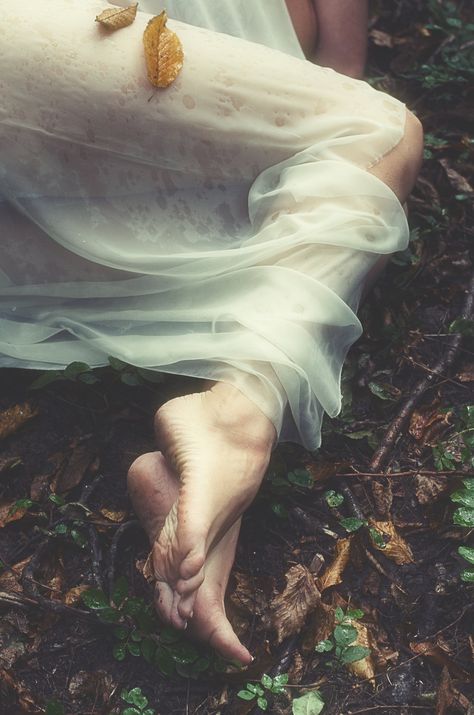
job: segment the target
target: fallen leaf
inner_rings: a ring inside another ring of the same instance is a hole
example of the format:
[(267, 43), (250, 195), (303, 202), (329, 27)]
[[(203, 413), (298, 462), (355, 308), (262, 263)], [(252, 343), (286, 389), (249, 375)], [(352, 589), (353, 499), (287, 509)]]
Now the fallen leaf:
[(439, 645), (426, 641), (421, 642), (410, 642), (409, 645), (411, 651), (415, 654), (430, 658), (432, 660), (437, 664), (448, 669), (449, 673), (455, 678), (464, 679), (470, 678), (469, 673), (457, 665), (444, 651)]
[(454, 700), (454, 693), (452, 687), (451, 679), (448, 668), (445, 666), (443, 668), (437, 693), (436, 708), (436, 715), (444, 715)]
[(415, 439), (423, 445), (439, 442), (439, 436), (452, 426), (449, 419), (452, 413), (450, 412), (445, 413), (439, 412), (437, 408), (430, 407), (425, 409), (415, 410), (412, 414), (408, 431)]
[(409, 545), (398, 533), (393, 523), (389, 521), (381, 521), (369, 520), (369, 524), (380, 533), (384, 536), (390, 538), (386, 542), (384, 548), (376, 543), (372, 537), (372, 543), (374, 547), (383, 553), (386, 557), (391, 559), (398, 565), (414, 563), (414, 559), (413, 554)]
[(304, 624), (309, 613), (315, 609), (321, 601), (321, 595), (315, 583), (314, 577), (304, 565), (295, 565), (290, 568), (285, 577), (287, 582), (284, 591), (273, 599), (271, 603), (272, 619), (273, 626), (276, 631), (278, 644), (288, 636), (300, 631)]
[(314, 648), (317, 643), (328, 638), (332, 633), (335, 625), (334, 618), (334, 607), (325, 604), (321, 601), (318, 606), (317, 610), (310, 614), (309, 619), (304, 631), (304, 635), (302, 645), (302, 649), (305, 654), (314, 653)]
[(474, 382), (474, 364), (471, 363), (465, 366), (456, 376), (459, 381), (463, 383), (468, 382)]
[(167, 87), (175, 80), (183, 65), (184, 54), (181, 43), (177, 35), (166, 27), (167, 16), (164, 9), (160, 14), (149, 21), (143, 35), (148, 78), (151, 84), (157, 87)]
[(73, 606), (80, 602), (82, 593), (90, 588), (90, 584), (81, 584), (68, 590), (65, 595), (64, 600), (65, 604), (69, 606)]
[(14, 433), (22, 426), (38, 414), (38, 409), (33, 407), (28, 403), (23, 403), (8, 408), (0, 413), (0, 439), (4, 439)]
[(18, 699), (18, 704), (22, 711), (26, 713), (37, 712), (38, 710), (35, 702), (30, 693), (22, 682), (17, 680), (10, 674), (8, 670), (2, 668), (0, 671), (0, 684), (9, 688), (14, 691)]
[(466, 194), (469, 196), (474, 196), (474, 190), (465, 177), (460, 174), (450, 166), (448, 159), (444, 158), (439, 160), (439, 162), (443, 167), (445, 171), (452, 188), (458, 193)]
[(428, 476), (418, 474), (415, 478), (415, 491), (417, 499), (420, 504), (425, 505), (434, 501), (448, 490), (449, 484), (447, 477), (441, 476), (440, 477)]
[(138, 3), (124, 8), (105, 9), (94, 19), (109, 30), (115, 30), (123, 28), (132, 24), (136, 18)]
[(54, 475), (51, 483), (51, 487), (54, 492), (60, 494), (70, 490), (81, 482), (89, 467), (94, 461), (96, 457), (96, 446), (93, 440), (89, 440), (78, 445), (74, 444), (71, 451), (64, 458), (58, 470)]
[(321, 593), (322, 592), (332, 586), (339, 584), (342, 580), (342, 575), (350, 557), (351, 543), (353, 536), (341, 539), (336, 542), (334, 559), (333, 560), (323, 574), (317, 579), (317, 585)]
[(394, 45), (393, 36), (387, 33), (376, 29), (372, 29), (369, 34), (370, 37), (373, 41), (375, 45), (380, 46), (392, 48)]
[(41, 501), (50, 491), (49, 487), (49, 483), (51, 475), (49, 474), (38, 474), (33, 478), (30, 489), (30, 498), (34, 501)]
[(253, 616), (261, 616), (268, 607), (268, 604), (263, 589), (260, 588), (255, 578), (247, 574), (236, 571), (233, 575), (236, 585), (230, 595), (230, 599), (235, 608)]
[(127, 511), (123, 510), (117, 511), (109, 510), (105, 508), (102, 508), (98, 511), (107, 519), (115, 523), (119, 523), (123, 522), (127, 515)]
[[(346, 664), (349, 671), (359, 678), (369, 680), (375, 686), (375, 671), (372, 654), (370, 652), (365, 658)], [(351, 620), (350, 625), (357, 630), (357, 636), (356, 640), (352, 645), (362, 646), (372, 651), (372, 642), (367, 626), (357, 620)]]
[(2, 528), (9, 523), (20, 519), (27, 513), (27, 509), (25, 507), (21, 507), (13, 509), (14, 506), (18, 500), (14, 498), (12, 499), (0, 499), (0, 528)]
[(32, 557), (30, 556), (13, 565), (11, 569), (5, 569), (0, 575), (0, 590), (5, 591), (8, 593), (22, 593), (23, 589), (19, 582), (23, 570), (28, 564)]
[(392, 483), (390, 479), (381, 480), (379, 479), (373, 479), (371, 483), (371, 488), (377, 510), (380, 515), (385, 517), (389, 515), (393, 500), (393, 496)]

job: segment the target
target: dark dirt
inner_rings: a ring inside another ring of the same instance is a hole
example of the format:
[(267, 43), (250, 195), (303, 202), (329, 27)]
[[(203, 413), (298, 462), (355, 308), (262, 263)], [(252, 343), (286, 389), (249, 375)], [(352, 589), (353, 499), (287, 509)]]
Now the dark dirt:
[[(110, 624), (100, 623), (81, 601), (66, 601), (66, 594), (77, 585), (96, 586), (126, 576), (130, 594), (151, 601), (151, 590), (136, 564), (147, 555), (147, 540), (135, 520), (126, 491), (126, 469), (137, 455), (156, 448), (152, 430), (153, 411), (170, 396), (194, 389), (195, 381), (167, 376), (161, 384), (125, 385), (116, 370), (106, 368), (95, 371), (100, 381), (93, 385), (63, 380), (36, 391), (28, 388), (39, 373), (17, 370), (0, 371), (0, 419), (10, 407), (28, 402), (38, 413), (0, 442), (0, 505), (31, 497), (34, 502), (22, 517), (0, 528), (0, 614), (0, 715), (31, 713), (90, 715), (122, 713), (121, 689), (140, 687), (158, 715), (258, 712), (235, 695), (246, 683), (268, 673), (289, 672), (292, 696), (317, 688), (325, 701), (326, 715), (384, 714), (449, 715), (474, 712), (473, 586), (459, 579), (465, 564), (456, 551), (461, 544), (473, 545), (470, 530), (452, 525), (454, 507), (448, 496), (474, 468), (467, 459), (436, 474), (432, 447), (447, 441), (460, 452), (454, 419), (464, 405), (473, 404), (474, 352), (468, 324), (452, 365), (434, 378), (411, 413), (409, 423), (392, 443), (384, 467), (369, 477), (371, 459), (389, 424), (417, 384), (446, 352), (450, 324), (461, 316), (472, 276), (473, 206), (472, 172), (474, 165), (472, 82), (458, 60), (447, 64), (442, 53), (454, 46), (458, 59), (474, 45), (474, 32), (467, 36), (468, 2), (416, 2), (380, 3), (370, 22), (370, 74), (375, 82), (416, 108), (428, 135), (426, 163), (409, 204), (412, 239), (409, 250), (395, 257), (361, 309), (364, 335), (352, 349), (343, 375), (344, 409), (338, 419), (325, 421), (323, 447), (316, 455), (290, 444), (278, 446), (260, 495), (245, 517), (228, 597), (229, 616), (256, 659), (248, 671), (202, 672), (197, 677), (165, 676), (158, 667), (130, 654), (120, 662), (111, 653), (117, 642)], [(298, 563), (316, 575), (317, 554), (324, 560), (319, 577), (334, 559), (335, 545), (349, 536), (339, 519), (362, 514), (364, 518), (391, 523), (413, 553), (413, 562), (396, 563), (386, 550), (376, 550), (365, 526), (353, 534), (350, 557), (337, 584), (321, 591), (326, 610), (319, 619), (313, 613), (279, 645), (272, 624), (273, 597), (285, 589), (285, 573)], [(314, 651), (336, 606), (363, 609), (375, 675), (327, 667), (330, 657)], [(62, 511), (48, 499), (64, 458), (63, 485), (76, 473), (75, 484), (61, 492), (66, 502), (84, 501), (90, 510)], [(270, 697), (269, 713), (291, 713), (289, 699)], [(290, 484), (285, 478), (297, 468), (311, 475), (309, 486)], [(446, 73), (445, 81), (431, 88), (422, 82), (432, 67)], [(323, 495), (329, 488), (344, 494), (344, 503), (330, 509)], [(51, 535), (52, 528), (62, 521), (79, 534)], [(68, 611), (56, 613), (50, 603), (71, 603)], [(11, 568), (25, 560), (18, 571), (31, 578), (13, 577)], [(111, 548), (118, 529), (122, 529), (115, 556)], [(8, 466), (9, 457), (19, 457), (19, 464)], [(7, 602), (8, 593), (18, 598), (14, 606)], [(93, 484), (89, 497), (83, 490)]]

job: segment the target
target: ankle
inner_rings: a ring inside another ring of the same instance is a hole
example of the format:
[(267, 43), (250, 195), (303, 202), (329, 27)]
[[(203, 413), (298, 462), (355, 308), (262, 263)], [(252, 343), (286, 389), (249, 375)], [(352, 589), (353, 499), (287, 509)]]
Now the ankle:
[(238, 388), (231, 384), (223, 382), (216, 382), (208, 391), (218, 399), (218, 411), (216, 415), (223, 427), (235, 434), (236, 430), (251, 437), (256, 447), (260, 446), (263, 451), (271, 450), (277, 439), (276, 429), (272, 422), (257, 405)]

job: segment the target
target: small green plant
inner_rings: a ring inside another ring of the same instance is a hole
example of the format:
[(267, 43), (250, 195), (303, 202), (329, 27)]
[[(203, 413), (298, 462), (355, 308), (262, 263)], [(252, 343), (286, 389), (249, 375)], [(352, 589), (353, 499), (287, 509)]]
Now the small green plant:
[(185, 638), (181, 632), (168, 627), (160, 629), (157, 617), (151, 604), (147, 604), (143, 598), (129, 596), (127, 580), (120, 576), (115, 585), (109, 600), (104, 592), (96, 588), (89, 589), (82, 594), (83, 603), (105, 623), (111, 624), (115, 641), (112, 652), (115, 659), (121, 661), (128, 656), (141, 657), (147, 662), (156, 666), (164, 676), (178, 675), (196, 679), (204, 672), (211, 669), (217, 672), (225, 668), (224, 662), (208, 648), (199, 648)]
[[(467, 478), (463, 480), (463, 487), (451, 494), (451, 500), (457, 504), (462, 504), (454, 511), (453, 520), (456, 525), (463, 526), (472, 529), (474, 526), (474, 478)], [(466, 560), (469, 564), (474, 565), (474, 548), (467, 546), (459, 546), (458, 552), (462, 558)], [(470, 567), (463, 570), (460, 575), (461, 580), (471, 583), (474, 582), (474, 568)]]
[(147, 707), (148, 703), (148, 699), (142, 693), (141, 688), (137, 687), (128, 691), (124, 689), (121, 694), (121, 699), (126, 703), (133, 707), (127, 707), (122, 711), (121, 715), (155, 715), (154, 709)]
[(370, 649), (359, 645), (354, 645), (357, 639), (357, 630), (352, 624), (353, 620), (358, 620), (364, 616), (364, 612), (359, 609), (347, 610), (344, 612), (342, 608), (338, 607), (335, 610), (335, 628), (330, 638), (320, 641), (315, 647), (316, 652), (321, 653), (331, 653), (333, 657), (327, 664), (330, 667), (339, 666), (355, 662), (367, 657), (370, 653)]
[(448, 413), (452, 413), (455, 418), (452, 435), (447, 439), (433, 447), (433, 454), (435, 467), (438, 471), (449, 470), (455, 470), (464, 465), (470, 467), (474, 467), (474, 405), (464, 405), (460, 410), (450, 409), (445, 410)]
[(310, 691), (302, 696), (293, 700), (292, 705), (292, 715), (319, 715), (323, 709), (325, 705), (324, 701), (318, 691)]
[(330, 508), (336, 508), (342, 504), (344, 500), (344, 496), (341, 494), (333, 490), (329, 490), (324, 493), (324, 497), (327, 503)]
[(267, 710), (268, 706), (268, 693), (275, 695), (286, 693), (285, 686), (288, 681), (288, 675), (284, 674), (278, 675), (273, 678), (265, 673), (261, 678), (260, 682), (255, 683), (247, 682), (244, 690), (240, 690), (237, 694), (239, 698), (249, 701), (256, 698), (258, 707), (262, 710)]

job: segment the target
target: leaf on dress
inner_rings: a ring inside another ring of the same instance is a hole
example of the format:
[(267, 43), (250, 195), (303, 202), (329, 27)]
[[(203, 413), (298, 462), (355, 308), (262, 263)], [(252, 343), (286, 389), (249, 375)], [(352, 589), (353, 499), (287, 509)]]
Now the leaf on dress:
[(175, 33), (166, 28), (167, 13), (163, 11), (149, 21), (143, 35), (148, 78), (151, 84), (157, 87), (167, 87), (175, 80), (183, 65), (184, 54), (181, 42)]
[(110, 30), (117, 30), (125, 27), (131, 25), (134, 21), (137, 13), (138, 3), (124, 8), (119, 8), (107, 9), (100, 13), (95, 19), (103, 26)]

